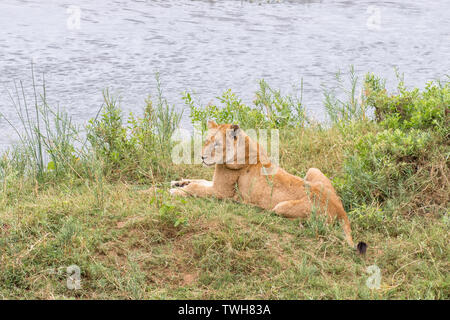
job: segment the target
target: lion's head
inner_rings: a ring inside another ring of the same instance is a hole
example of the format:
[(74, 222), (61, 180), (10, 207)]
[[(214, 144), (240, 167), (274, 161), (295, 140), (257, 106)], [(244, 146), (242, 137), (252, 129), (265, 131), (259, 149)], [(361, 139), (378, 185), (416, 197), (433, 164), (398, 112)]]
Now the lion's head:
[(212, 166), (216, 164), (224, 164), (231, 169), (240, 169), (250, 164), (255, 164), (261, 161), (264, 165), (269, 162), (264, 150), (254, 141), (236, 124), (223, 124), (219, 125), (212, 121), (208, 121), (208, 130), (206, 140), (203, 146), (202, 153), (202, 161), (205, 166)]

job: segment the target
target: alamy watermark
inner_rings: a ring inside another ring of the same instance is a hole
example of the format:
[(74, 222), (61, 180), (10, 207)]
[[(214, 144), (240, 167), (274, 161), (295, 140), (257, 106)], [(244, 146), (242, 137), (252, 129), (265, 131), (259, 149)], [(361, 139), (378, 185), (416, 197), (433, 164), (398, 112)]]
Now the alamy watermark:
[(66, 287), (70, 290), (77, 290), (81, 289), (81, 269), (76, 265), (71, 265), (67, 267), (54, 268), (50, 269), (49, 272), (51, 274), (63, 275), (64, 273), (66, 276), (66, 283), (65, 281)]
[(370, 275), (366, 281), (366, 286), (371, 289), (379, 289), (381, 284), (381, 272), (380, 268), (376, 265), (372, 265), (368, 267), (367, 266), (366, 272), (370, 274)]
[(81, 14), (82, 12), (80, 6), (71, 5), (66, 9), (66, 13), (69, 15), (66, 21), (66, 25), (69, 30), (80, 30), (81, 28)]
[(381, 30), (381, 11), (380, 7), (372, 5), (371, 5), (367, 7), (366, 13), (369, 14), (369, 15), (366, 21), (366, 25), (369, 30)]

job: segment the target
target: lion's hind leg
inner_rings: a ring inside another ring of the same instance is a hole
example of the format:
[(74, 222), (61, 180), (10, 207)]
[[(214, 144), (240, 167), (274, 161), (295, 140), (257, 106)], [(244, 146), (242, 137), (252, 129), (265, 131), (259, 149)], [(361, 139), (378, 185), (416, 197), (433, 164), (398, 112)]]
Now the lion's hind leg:
[(305, 178), (306, 181), (313, 182), (318, 182), (322, 183), (324, 187), (334, 190), (330, 180), (318, 169), (316, 168), (310, 168), (307, 172)]
[(284, 201), (277, 204), (273, 209), (276, 213), (284, 217), (293, 219), (296, 218), (306, 218), (310, 215), (311, 211), (311, 203), (307, 198), (302, 200), (294, 200)]

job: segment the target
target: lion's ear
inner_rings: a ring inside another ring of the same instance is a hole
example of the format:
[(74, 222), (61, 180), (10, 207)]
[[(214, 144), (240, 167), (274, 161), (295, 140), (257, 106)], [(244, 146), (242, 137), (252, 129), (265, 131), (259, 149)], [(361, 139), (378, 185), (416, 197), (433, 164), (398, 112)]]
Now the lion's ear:
[(235, 124), (234, 123), (231, 127), (230, 133), (233, 138), (236, 139), (239, 133), (240, 128), (239, 125)]
[(217, 123), (212, 120), (209, 120), (207, 123), (207, 125), (209, 129), (213, 129), (218, 127)]

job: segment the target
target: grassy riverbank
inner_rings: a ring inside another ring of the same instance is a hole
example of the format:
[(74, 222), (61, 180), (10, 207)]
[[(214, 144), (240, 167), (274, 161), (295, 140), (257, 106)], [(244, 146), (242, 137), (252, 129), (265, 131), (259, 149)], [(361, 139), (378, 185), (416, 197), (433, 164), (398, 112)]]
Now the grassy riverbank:
[[(188, 92), (183, 96), (192, 119), (200, 128), (208, 118), (221, 122), (237, 122), (244, 128), (278, 128), (280, 132), (280, 164), (289, 172), (303, 177), (309, 167), (318, 167), (332, 180), (350, 217), (355, 241), (366, 241), (369, 246), (366, 257), (358, 256), (345, 245), (339, 225), (327, 226), (319, 218), (303, 222), (281, 218), (270, 212), (230, 201), (171, 198), (167, 192), (170, 180), (182, 178), (211, 178), (212, 170), (196, 165), (174, 165), (171, 160), (171, 136), (181, 116), (168, 105), (161, 92), (148, 100), (142, 115), (125, 118), (121, 113), (116, 100), (105, 91), (105, 104), (97, 118), (90, 121), (83, 136), (63, 111), (55, 111), (47, 105), (45, 95), (36, 99), (36, 108), (22, 109), (24, 128), (17, 128), (23, 141), (0, 158), (0, 298), (157, 299), (161, 298), (250, 299), (448, 299), (450, 294), (449, 209), (449, 130), (450, 84), (446, 81), (430, 83), (424, 90), (407, 90), (401, 81), (396, 92), (387, 92), (381, 79), (369, 74), (363, 81), (350, 77), (350, 91), (325, 94), (325, 102), (331, 121), (330, 125), (319, 125), (306, 118), (301, 98), (283, 95), (262, 82), (252, 107), (246, 106), (229, 90), (215, 104), (200, 108)], [(80, 267), (81, 289), (71, 291), (66, 284), (70, 264)], [(380, 269), (381, 281), (379, 288), (371, 289), (365, 284), (368, 278), (367, 267), (375, 264)]]

